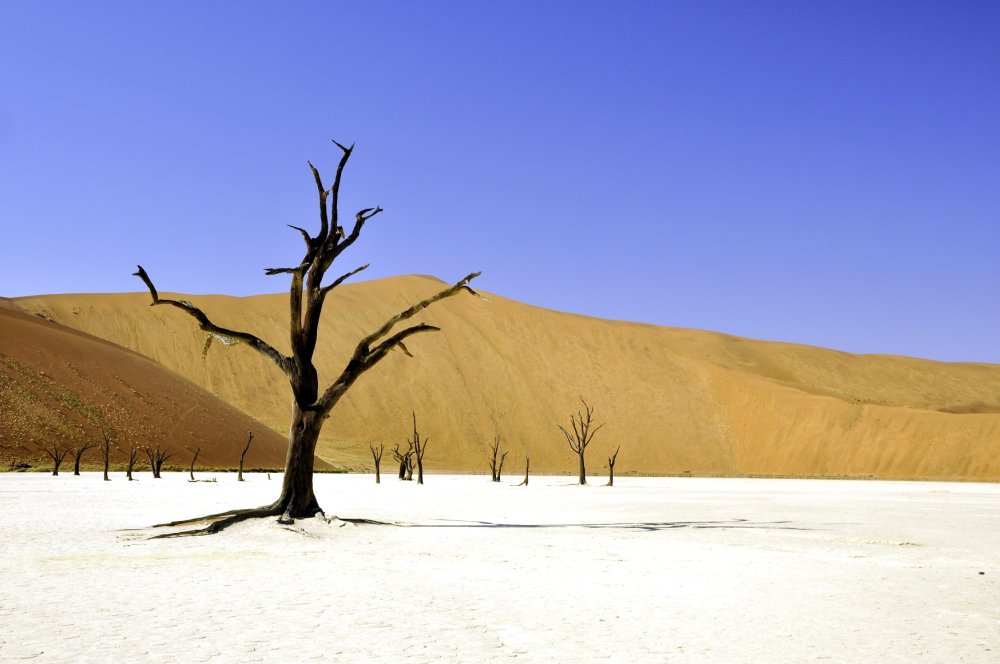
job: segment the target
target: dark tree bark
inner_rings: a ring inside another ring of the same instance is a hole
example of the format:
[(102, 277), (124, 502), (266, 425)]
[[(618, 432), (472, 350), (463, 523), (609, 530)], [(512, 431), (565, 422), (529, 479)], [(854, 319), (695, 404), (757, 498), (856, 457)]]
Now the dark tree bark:
[(409, 441), (411, 446), (416, 463), (418, 477), (417, 484), (423, 485), (423, 459), (427, 444), (429, 439), (422, 440), (417, 430), (415, 412), (412, 413), (413, 421), (413, 439)]
[(203, 311), (188, 301), (161, 298), (147, 272), (140, 266), (135, 274), (144, 282), (150, 293), (153, 305), (171, 305), (192, 316), (209, 336), (206, 346), (215, 338), (246, 344), (272, 361), (288, 378), (293, 398), (293, 408), (283, 482), (280, 494), (273, 503), (257, 508), (238, 510), (161, 525), (178, 525), (210, 521), (208, 527), (180, 534), (202, 534), (213, 533), (245, 519), (267, 516), (279, 516), (279, 522), (286, 523), (323, 513), (313, 493), (313, 469), (315, 448), (323, 425), (333, 409), (359, 377), (396, 349), (410, 355), (405, 343), (410, 336), (440, 329), (424, 322), (392, 332), (397, 325), (411, 319), (433, 303), (465, 291), (476, 294), (468, 285), (479, 273), (474, 273), (388, 319), (382, 326), (360, 340), (340, 374), (322, 391), (313, 359), (324, 302), (333, 289), (368, 266), (361, 266), (323, 285), (327, 272), (337, 258), (358, 239), (365, 224), (383, 210), (378, 206), (356, 212), (350, 233), (340, 224), (338, 200), (343, 171), (354, 149), (335, 142), (342, 152), (333, 182), (328, 188), (315, 167), (310, 166), (318, 192), (320, 227), (315, 236), (300, 227), (293, 227), (305, 241), (304, 257), (294, 266), (265, 269), (267, 275), (290, 275), (289, 302), (290, 356), (283, 355), (270, 344), (251, 333), (225, 328), (213, 323)]
[(95, 445), (88, 443), (74, 448), (74, 476), (80, 476), (80, 468), (81, 458), (84, 452), (95, 447)]
[(173, 453), (169, 454), (158, 444), (155, 448), (145, 447), (144, 450), (147, 456), (154, 478), (161, 479), (161, 469), (166, 460), (173, 456)]
[(139, 448), (133, 443), (131, 443), (128, 455), (128, 460), (126, 469), (128, 481), (133, 481), (132, 473), (139, 456)]
[(239, 460), (238, 481), (244, 481), (243, 474), (244, 464), (244, 460), (248, 450), (250, 447), (254, 435), (252, 431), (249, 432), (248, 440), (240, 455)]
[(393, 455), (399, 464), (399, 472), (398, 476), (400, 480), (407, 481), (411, 481), (414, 467), (413, 464), (413, 452), (412, 442), (405, 453), (400, 452), (398, 443), (394, 448)]
[(564, 435), (569, 446), (578, 455), (579, 467), (579, 484), (586, 485), (585, 451), (595, 435), (604, 425), (593, 426), (593, 408), (588, 405), (585, 400), (581, 397), (584, 409), (571, 416), (571, 425), (572, 433), (562, 426), (558, 427)]
[(380, 485), (380, 464), (382, 456), (384, 452), (384, 444), (380, 443), (377, 449), (374, 444), (370, 443), (370, 450), (373, 456), (375, 471), (375, 483)]
[(517, 486), (528, 486), (529, 482), (530, 457), (526, 457), (525, 475), (523, 481)]
[(614, 468), (620, 448), (620, 444), (616, 449), (613, 455), (608, 458), (609, 472), (609, 478), (607, 486), (613, 486), (614, 482)]
[(494, 443), (490, 444), (491, 455), (489, 462), (491, 473), (491, 478), (493, 482), (501, 482), (501, 471), (509, 451), (499, 452), (502, 442), (500, 434), (495, 435)]
[(193, 474), (196, 461), (201, 450), (201, 448), (197, 447), (193, 449), (185, 446), (186, 449), (193, 452), (193, 457), (190, 464), (189, 471), (190, 476), (189, 481), (195, 482), (194, 472)]
[(64, 449), (59, 447), (58, 444), (53, 443), (51, 448), (45, 447), (42, 448), (53, 461), (53, 467), (52, 476), (58, 476), (60, 467), (65, 457), (70, 452), (69, 448)]

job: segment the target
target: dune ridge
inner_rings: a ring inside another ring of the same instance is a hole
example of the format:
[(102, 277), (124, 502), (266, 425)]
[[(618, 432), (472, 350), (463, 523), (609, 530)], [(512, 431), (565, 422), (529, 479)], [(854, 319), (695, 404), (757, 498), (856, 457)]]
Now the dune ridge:
[[(538, 472), (569, 472), (574, 459), (556, 427), (578, 409), (580, 395), (595, 407), (595, 418), (606, 423), (587, 455), (591, 474), (600, 474), (610, 451), (623, 446), (616, 472), (715, 475), (755, 475), (1000, 480), (1000, 365), (947, 363), (904, 357), (854, 354), (793, 344), (752, 340), (719, 333), (604, 320), (546, 310), (485, 293), (486, 301), (463, 295), (433, 306), (417, 319), (443, 328), (441, 332), (416, 336), (408, 343), (413, 359), (397, 352), (361, 378), (331, 416), (317, 452), (331, 463), (360, 469), (372, 467), (368, 443), (404, 444), (415, 410), (422, 435), (430, 438), (426, 459), (429, 470), (485, 472), (485, 447), (498, 432), (511, 452), (505, 472), (522, 473), (525, 455)], [(282, 373), (248, 348), (215, 343), (204, 357), (205, 336), (183, 312), (149, 305), (148, 293), (53, 295), (12, 299), (14, 307), (105, 339), (152, 358), (281, 432), (287, 427), (289, 390)], [(323, 381), (335, 378), (357, 340), (399, 310), (441, 288), (434, 277), (406, 276), (344, 285), (331, 293), (320, 332), (316, 363)], [(284, 352), (288, 351), (287, 294), (244, 297), (175, 295), (195, 302), (218, 324), (254, 332)]]

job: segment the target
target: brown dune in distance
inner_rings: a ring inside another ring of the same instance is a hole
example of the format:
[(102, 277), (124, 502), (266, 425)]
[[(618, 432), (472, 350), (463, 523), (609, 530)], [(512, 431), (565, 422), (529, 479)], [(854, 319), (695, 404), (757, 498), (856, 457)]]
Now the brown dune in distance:
[[(433, 306), (417, 319), (443, 328), (442, 332), (418, 335), (407, 342), (414, 359), (397, 352), (361, 378), (334, 411), (317, 452), (333, 464), (370, 469), (369, 442), (404, 445), (415, 410), (422, 436), (429, 438), (426, 465), (431, 470), (486, 472), (485, 448), (498, 432), (511, 452), (504, 472), (512, 477), (522, 472), (526, 454), (537, 472), (573, 472), (574, 458), (558, 430), (578, 408), (581, 394), (594, 407), (596, 420), (607, 423), (587, 453), (591, 475), (604, 473), (607, 455), (622, 445), (616, 472), (722, 475), (757, 475), (1000, 480), (1000, 365), (945, 363), (903, 357), (858, 355), (792, 344), (756, 341), (717, 333), (596, 319), (541, 309), (489, 294), (484, 301), (464, 294)], [(39, 296), (13, 299), (15, 307), (118, 343), (152, 358), (280, 431), (287, 427), (289, 387), (279, 370), (248, 348), (215, 343), (203, 358), (206, 337), (189, 316), (171, 307), (150, 307), (148, 293)], [(343, 285), (331, 294), (320, 332), (317, 365), (324, 381), (335, 378), (357, 340), (391, 315), (442, 287), (440, 280), (420, 275)], [(287, 353), (287, 294), (247, 297), (187, 296), (218, 324), (254, 332)]]
[[(133, 443), (139, 446), (161, 446), (173, 454), (166, 466), (187, 466), (193, 454), (184, 447), (201, 448), (196, 467), (235, 467), (250, 430), (255, 436), (245, 461), (245, 467), (283, 467), (286, 439), (200, 387), (143, 356), (109, 342), (41, 318), (7, 308), (5, 302), (0, 302), (0, 457), (8, 462), (14, 458), (50, 466), (52, 461), (38, 448), (55, 443), (62, 447), (102, 443), (101, 422), (113, 439), (112, 465), (125, 464), (125, 455)], [(95, 446), (81, 458), (90, 469), (100, 464), (101, 454)], [(60, 471), (72, 470), (72, 455), (66, 459)], [(144, 454), (140, 452), (139, 471), (148, 468)]]

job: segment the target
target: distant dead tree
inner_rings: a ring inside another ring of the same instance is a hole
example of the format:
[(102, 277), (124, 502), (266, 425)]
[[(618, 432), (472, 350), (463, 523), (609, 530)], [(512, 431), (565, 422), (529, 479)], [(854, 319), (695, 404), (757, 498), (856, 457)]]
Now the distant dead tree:
[(132, 474), (139, 455), (140, 449), (135, 443), (131, 443), (129, 451), (127, 455), (128, 462), (127, 460), (126, 472), (128, 481), (133, 481), (133, 477)]
[(405, 453), (400, 451), (398, 443), (394, 448), (393, 453), (394, 457), (399, 464), (399, 472), (398, 476), (400, 480), (407, 481), (411, 481), (413, 472), (413, 463), (412, 459), (414, 451), (411, 444)]
[(608, 457), (609, 473), (609, 478), (607, 486), (613, 486), (614, 482), (614, 468), (618, 454), (620, 450), (620, 445), (619, 445), (612, 456)]
[(158, 443), (154, 449), (146, 445), (143, 449), (148, 459), (154, 478), (161, 479), (161, 469), (166, 460), (173, 456), (173, 453), (168, 454), (166, 450), (161, 448)]
[(517, 486), (528, 486), (529, 482), (530, 457), (526, 457), (525, 475), (523, 481)]
[(584, 411), (578, 411), (575, 415), (571, 415), (571, 425), (572, 433), (562, 426), (558, 425), (572, 451), (577, 454), (579, 461), (579, 484), (586, 485), (585, 451), (595, 435), (604, 425), (603, 423), (595, 427), (593, 425), (593, 408), (588, 405), (582, 397), (580, 399), (584, 407)]
[(488, 461), (490, 466), (492, 482), (500, 482), (502, 469), (506, 458), (509, 452), (505, 451), (501, 453), (499, 452), (502, 440), (500, 434), (496, 434), (493, 443), (489, 445), (491, 452), (491, 456)]
[(193, 472), (197, 458), (200, 453), (201, 449), (200, 447), (196, 447), (193, 449), (189, 447), (185, 446), (185, 448), (194, 453), (190, 464), (189, 471), (190, 477), (190, 481), (194, 482), (195, 480), (194, 474)]
[(248, 440), (240, 455), (239, 460), (238, 481), (244, 481), (243, 475), (244, 463), (245, 456), (252, 442), (254, 435), (252, 431), (249, 432)]
[(413, 421), (413, 439), (409, 441), (416, 463), (418, 476), (417, 480), (417, 484), (423, 485), (423, 459), (427, 443), (429, 439), (422, 440), (417, 430), (415, 412), (412, 413)]
[(101, 428), (102, 440), (100, 444), (100, 449), (103, 466), (103, 481), (110, 481), (109, 472), (111, 449), (111, 438), (106, 428), (101, 423)]
[(384, 452), (384, 444), (382, 443), (376, 448), (374, 444), (370, 442), (369, 447), (373, 456), (375, 469), (375, 483), (380, 485), (380, 464), (382, 456)]
[(54, 465), (52, 475), (54, 476), (58, 476), (60, 467), (65, 457), (70, 452), (69, 448), (60, 448), (57, 443), (52, 443), (51, 447), (42, 447), (42, 449), (53, 461)]
[(418, 323), (393, 332), (396, 326), (410, 320), (430, 305), (464, 291), (476, 294), (468, 285), (479, 273), (471, 273), (461, 280), (395, 315), (358, 342), (340, 374), (322, 391), (313, 358), (324, 304), (331, 290), (369, 266), (355, 268), (323, 286), (328, 269), (360, 237), (364, 224), (383, 211), (381, 207), (363, 209), (355, 214), (353, 228), (348, 232), (340, 225), (338, 204), (342, 173), (354, 149), (334, 142), (343, 152), (332, 183), (328, 188), (315, 166), (310, 166), (318, 193), (320, 225), (316, 236), (302, 228), (293, 226), (305, 242), (304, 256), (292, 266), (265, 269), (267, 275), (286, 275), (290, 277), (289, 297), (290, 355), (284, 355), (276, 348), (254, 334), (222, 327), (212, 322), (202, 310), (189, 301), (160, 298), (152, 280), (141, 265), (135, 273), (149, 289), (153, 305), (167, 305), (178, 308), (194, 318), (210, 338), (230, 343), (243, 343), (273, 362), (288, 379), (293, 399), (288, 451), (280, 494), (273, 503), (256, 508), (234, 510), (161, 525), (168, 526), (207, 523), (203, 528), (174, 535), (215, 533), (232, 524), (251, 518), (277, 516), (282, 524), (323, 513), (314, 493), (313, 482), (315, 451), (322, 428), (331, 412), (360, 376), (396, 349), (410, 356), (405, 342), (415, 335), (440, 329), (426, 323)]
[(95, 445), (91, 443), (86, 443), (86, 444), (77, 446), (73, 449), (74, 457), (74, 476), (80, 476), (80, 468), (81, 458), (84, 452), (95, 447)]

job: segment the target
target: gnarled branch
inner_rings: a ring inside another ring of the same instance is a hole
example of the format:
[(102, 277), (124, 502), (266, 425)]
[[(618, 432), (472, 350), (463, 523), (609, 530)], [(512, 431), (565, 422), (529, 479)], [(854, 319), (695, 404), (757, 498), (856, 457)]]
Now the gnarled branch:
[(391, 350), (400, 346), (409, 356), (409, 353), (402, 341), (408, 337), (421, 332), (439, 330), (434, 326), (423, 323), (405, 329), (384, 340), (372, 349), (372, 344), (389, 333), (395, 325), (412, 317), (435, 302), (452, 296), (464, 290), (475, 293), (468, 285), (471, 280), (480, 275), (479, 271), (468, 275), (460, 281), (428, 298), (393, 316), (374, 332), (363, 339), (358, 343), (350, 360), (338, 378), (330, 385), (317, 402), (318, 410), (325, 414), (330, 411), (340, 398), (361, 374), (371, 368)]
[(282, 355), (274, 348), (255, 335), (245, 332), (233, 330), (216, 325), (197, 307), (189, 302), (160, 298), (149, 276), (142, 266), (138, 265), (138, 271), (132, 274), (139, 277), (145, 283), (149, 290), (152, 298), (151, 306), (162, 304), (168, 304), (181, 309), (196, 319), (201, 329), (210, 333), (240, 341), (247, 344), (272, 361), (288, 375), (290, 374), (290, 360)]

